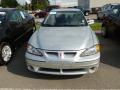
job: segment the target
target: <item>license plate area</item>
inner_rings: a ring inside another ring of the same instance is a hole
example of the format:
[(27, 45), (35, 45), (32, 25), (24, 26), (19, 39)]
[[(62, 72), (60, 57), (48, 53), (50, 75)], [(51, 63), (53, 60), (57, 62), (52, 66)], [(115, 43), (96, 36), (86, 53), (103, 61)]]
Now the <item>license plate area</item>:
[(49, 61), (47, 62), (49, 66), (57, 69), (70, 69), (72, 66), (72, 62), (59, 61), (53, 62)]

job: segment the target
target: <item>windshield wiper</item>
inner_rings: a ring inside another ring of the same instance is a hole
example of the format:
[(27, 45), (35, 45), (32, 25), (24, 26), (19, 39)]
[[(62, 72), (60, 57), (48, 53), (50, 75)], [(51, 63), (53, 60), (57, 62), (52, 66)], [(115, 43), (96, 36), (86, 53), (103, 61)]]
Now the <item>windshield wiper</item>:
[(57, 25), (61, 27), (63, 26), (66, 27), (78, 27), (76, 26), (80, 27), (78, 26), (84, 26), (82, 25)]
[(85, 25), (54, 25), (48, 24), (44, 24), (41, 26), (50, 27), (76, 27), (83, 26), (87, 26)]

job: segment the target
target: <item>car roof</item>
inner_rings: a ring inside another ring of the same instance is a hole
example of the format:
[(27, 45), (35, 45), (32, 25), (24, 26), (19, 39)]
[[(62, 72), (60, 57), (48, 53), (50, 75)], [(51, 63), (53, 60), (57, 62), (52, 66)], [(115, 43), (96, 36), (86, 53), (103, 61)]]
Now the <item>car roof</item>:
[(13, 8), (0, 8), (0, 11), (3, 12), (7, 12), (16, 10), (20, 10), (19, 9)]
[(120, 5), (120, 3), (111, 3), (111, 5)]
[(79, 9), (71, 8), (63, 8), (59, 9), (54, 9), (50, 11), (56, 11), (54, 12), (61, 11), (81, 11)]

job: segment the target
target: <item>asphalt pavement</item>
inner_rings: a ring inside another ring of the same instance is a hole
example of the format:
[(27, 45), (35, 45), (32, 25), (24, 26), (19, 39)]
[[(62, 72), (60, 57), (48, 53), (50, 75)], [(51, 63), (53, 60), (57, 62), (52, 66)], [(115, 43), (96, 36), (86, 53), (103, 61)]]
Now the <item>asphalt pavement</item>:
[(101, 61), (100, 66), (98, 71), (92, 74), (83, 75), (73, 76), (56, 76), (40, 74), (34, 73), (27, 70), (25, 60), (25, 55), (24, 57), (25, 51), (25, 46), (23, 46), (19, 49), (17, 50), (13, 59), (11, 63), (6, 66), (4, 66), (0, 67), (0, 88), (9, 88), (28, 89), (120, 89), (120, 38), (119, 40), (115, 39), (105, 39), (98, 35), (100, 42), (102, 46), (101, 53)]

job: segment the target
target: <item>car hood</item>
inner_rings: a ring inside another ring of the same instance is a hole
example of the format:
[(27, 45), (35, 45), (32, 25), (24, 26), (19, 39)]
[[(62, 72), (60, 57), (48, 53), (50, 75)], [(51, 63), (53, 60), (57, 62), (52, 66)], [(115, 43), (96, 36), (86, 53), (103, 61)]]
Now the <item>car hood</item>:
[[(37, 31), (36, 34), (33, 35), (33, 40), (32, 38), (31, 42), (33, 45), (34, 46), (38, 48), (40, 48), (46, 50), (78, 50), (88, 48), (94, 45), (93, 40), (92, 35), (91, 31), (92, 32), (90, 27), (88, 26), (83, 26), (81, 27), (58, 27), (60, 28), (56, 27), (41, 27), (40, 30)], [(36, 42), (33, 42), (34, 41)]]

